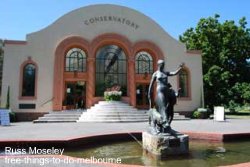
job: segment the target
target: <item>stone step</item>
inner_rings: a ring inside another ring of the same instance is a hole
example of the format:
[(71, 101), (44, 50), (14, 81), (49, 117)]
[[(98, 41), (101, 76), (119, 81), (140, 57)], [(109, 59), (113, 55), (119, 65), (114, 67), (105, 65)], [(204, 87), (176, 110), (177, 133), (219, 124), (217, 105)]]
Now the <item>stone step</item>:
[(76, 120), (72, 121), (66, 120), (68, 121), (62, 120), (36, 120), (32, 122), (35, 123), (64, 123), (77, 122)]
[(132, 120), (103, 120), (97, 121), (99, 120), (94, 121), (88, 120), (90, 121), (85, 121), (83, 122), (95, 123), (93, 122), (98, 123), (125, 123), (128, 122), (126, 123), (132, 122), (130, 123), (135, 122), (146, 122), (146, 120), (140, 120), (136, 121)]
[(122, 122), (120, 121), (133, 122), (144, 121), (148, 120), (148, 116), (147, 112), (143, 111), (139, 111), (135, 108), (126, 103), (118, 101), (113, 101), (109, 102), (105, 101), (100, 101), (100, 102), (89, 109), (88, 109), (86, 113), (83, 113), (78, 122)]
[(172, 120), (190, 120), (190, 118), (182, 117), (184, 118), (175, 118)]
[(57, 123), (64, 122), (76, 122), (85, 110), (66, 110), (64, 111), (52, 111), (48, 114), (46, 114), (42, 117), (40, 117), (36, 120), (32, 121), (35, 123), (42, 123), (59, 122)]
[(82, 114), (75, 115), (71, 114), (47, 114), (42, 117), (80, 117)]
[(93, 117), (89, 116), (91, 117), (80, 117), (79, 120), (82, 119), (86, 118), (87, 119), (96, 119), (94, 120), (101, 119), (113, 119), (111, 120), (116, 119), (148, 119), (148, 117), (121, 117), (117, 116), (109, 117)]
[[(89, 120), (89, 119), (93, 120), (104, 119), (102, 120), (109, 119), (147, 119), (147, 121), (149, 117), (147, 115), (143, 115), (137, 116), (136, 117), (133, 115), (83, 115), (78, 119), (83, 121), (85, 120)], [(177, 116), (179, 117), (174, 117), (174, 120), (187, 120), (190, 119), (183, 116)]]
[[(128, 104), (121, 102), (112, 102), (100, 101), (99, 103), (94, 105), (94, 106), (87, 110), (88, 111), (81, 114), (83, 115), (79, 118), (78, 122), (140, 122), (140, 121), (144, 122), (148, 121), (149, 116), (148, 115), (148, 110), (139, 110), (133, 107)], [(174, 113), (174, 119), (177, 120), (186, 120), (185, 116), (183, 116), (178, 113)]]
[(146, 122), (149, 120), (147, 119), (98, 119), (94, 120), (88, 120), (80, 121), (80, 120), (76, 122), (105, 122), (103, 123), (108, 122), (106, 123), (113, 122)]
[[(110, 106), (120, 106), (120, 107), (126, 107), (126, 106), (130, 106), (129, 104), (121, 103), (121, 104), (112, 104), (111, 102), (110, 104), (100, 104), (99, 103), (94, 105), (94, 106), (91, 107), (96, 107), (96, 106), (104, 106), (104, 107), (110, 107)], [(133, 107), (131, 106), (131, 107)]]
[(100, 120), (113, 119), (111, 120), (119, 119), (117, 120), (126, 119), (136, 120), (141, 119), (148, 119), (148, 117), (82, 117), (78, 119), (80, 120), (84, 120), (82, 121), (87, 120)]
[[(89, 109), (87, 110), (67, 110), (59, 112), (52, 111), (48, 114), (45, 115), (37, 120), (33, 121), (35, 123), (50, 123), (71, 122), (124, 122), (147, 122), (148, 120), (148, 110), (139, 110), (123, 102), (112, 102), (100, 101), (100, 102)], [(185, 116), (183, 116), (178, 113), (174, 113), (174, 119), (177, 120), (186, 120)]]
[(114, 116), (127, 117), (127, 116), (132, 117), (140, 117), (144, 116), (148, 117), (148, 115), (144, 114), (84, 114), (80, 117), (88, 116), (103, 117), (110, 117)]
[[(135, 116), (137, 117), (128, 115), (125, 116), (117, 115), (97, 115), (99, 116), (93, 115), (84, 115), (80, 117), (80, 119), (89, 118), (96, 118), (94, 119), (101, 118), (108, 118), (106, 119), (113, 118), (122, 118), (120, 119), (125, 118), (132, 118), (130, 119), (137, 118), (149, 118), (147, 115), (143, 116)], [(188, 119), (190, 118), (182, 117), (174, 117), (175, 120), (180, 119)]]
[(48, 113), (51, 114), (61, 114), (59, 115), (63, 114), (67, 115), (68, 114), (83, 114), (81, 113), (86, 112), (86, 110), (84, 110), (80, 112), (78, 111), (71, 111), (73, 112), (69, 111), (55, 111)]
[(137, 110), (131, 109), (110, 109), (102, 108), (104, 109), (92, 110), (88, 110), (88, 112), (127, 112), (132, 113), (133, 112), (137, 112)]
[(120, 111), (111, 110), (107, 111), (89, 111), (81, 114), (89, 113), (98, 114), (110, 114), (117, 113), (121, 114), (125, 113), (132, 114), (147, 114), (148, 112), (133, 111)]
[(75, 121), (79, 119), (79, 117), (72, 118), (64, 117), (42, 117), (37, 120), (57, 120), (70, 121)]
[(129, 106), (125, 106), (121, 107), (117, 106), (118, 107), (110, 106), (106, 107), (102, 106), (103, 107), (99, 106), (94, 106), (96, 107), (93, 107), (89, 109), (88, 108), (88, 112), (90, 110), (105, 110), (103, 109), (110, 110), (130, 110), (137, 111), (137, 109)]
[(123, 108), (115, 107), (117, 108), (113, 107), (95, 107), (97, 108), (93, 108), (86, 110), (89, 111), (101, 111), (99, 112), (104, 111), (139, 111), (137, 109), (133, 108), (125, 107), (127, 108)]
[(149, 117), (146, 115), (83, 115), (79, 118), (83, 118), (87, 117), (85, 118), (90, 117), (104, 117), (108, 118), (113, 117)]
[[(83, 119), (85, 120), (80, 119), (76, 122), (123, 122), (121, 121), (130, 122), (146, 122), (148, 121), (148, 117), (146, 118), (142, 118), (134, 119), (128, 118), (130, 119), (120, 119), (122, 118), (118, 119), (117, 118), (115, 119), (109, 119), (105, 118), (101, 119), (93, 118), (95, 119)], [(174, 118), (175, 121), (182, 120), (191, 120), (188, 118)]]
[(133, 122), (146, 121), (148, 120), (148, 116), (147, 112), (143, 111), (139, 111), (135, 108), (126, 103), (114, 101), (111, 102), (101, 101), (100, 102), (89, 109), (88, 109), (86, 113), (83, 113), (81, 117), (79, 118), (78, 122)]
[[(138, 111), (133, 112), (127, 111), (88, 111), (90, 112), (85, 112), (81, 114), (83, 115), (87, 114), (102, 115), (110, 115), (114, 114), (127, 115), (148, 115), (149, 113), (145, 111), (146, 112)], [(186, 116), (182, 115), (181, 115), (177, 113), (176, 114), (175, 112), (174, 117), (179, 117), (177, 116), (184, 117)]]

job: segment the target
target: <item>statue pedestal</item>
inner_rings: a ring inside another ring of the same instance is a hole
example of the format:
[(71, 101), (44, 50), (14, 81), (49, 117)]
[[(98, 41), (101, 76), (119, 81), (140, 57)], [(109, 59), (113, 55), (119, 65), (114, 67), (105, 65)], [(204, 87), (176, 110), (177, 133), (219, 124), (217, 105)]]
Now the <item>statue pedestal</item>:
[(189, 151), (189, 139), (188, 135), (186, 135), (176, 132), (174, 134), (164, 133), (157, 134), (153, 134), (149, 132), (143, 132), (142, 139), (143, 137), (143, 147), (146, 151), (147, 152), (151, 153), (155, 157), (158, 159), (163, 159), (168, 157), (169, 156), (174, 155), (187, 154)]

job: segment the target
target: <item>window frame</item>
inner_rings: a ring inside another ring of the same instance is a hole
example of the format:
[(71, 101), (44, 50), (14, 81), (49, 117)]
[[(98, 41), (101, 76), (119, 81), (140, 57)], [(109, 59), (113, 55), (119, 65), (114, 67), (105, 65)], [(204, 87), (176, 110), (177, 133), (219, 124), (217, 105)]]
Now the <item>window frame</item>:
[[(68, 49), (66, 53), (65, 52), (64, 67), (64, 72), (87, 72), (87, 52), (83, 49), (79, 47), (73, 47), (69, 49)], [(76, 59), (77, 59), (77, 69), (76, 71), (74, 65), (71, 67), (70, 65), (72, 64), (68, 63), (69, 67), (67, 67), (67, 65), (68, 59), (70, 63), (71, 61), (70, 59), (74, 59), (72, 60), (73, 62), (75, 58)], [(80, 65), (80, 61), (82, 61), (82, 68), (79, 70)], [(71, 55), (76, 54), (78, 55), (75, 57)], [(79, 55), (83, 56), (81, 57), (83, 58), (79, 58)], [(71, 70), (72, 69), (74, 70)]]
[[(127, 96), (128, 94), (128, 58), (125, 51), (124, 52), (124, 48), (114, 43), (110, 43), (110, 44), (103, 45), (97, 49), (97, 51), (95, 57), (95, 97), (101, 97), (104, 95), (100, 95), (97, 91), (97, 81), (101, 80), (100, 78), (104, 77), (105, 72), (103, 72), (97, 67), (98, 63), (104, 62), (104, 64), (102, 64), (102, 66), (105, 70), (106, 64), (105, 66), (105, 61), (107, 60), (111, 60), (110, 57), (100, 57), (102, 56), (101, 52), (104, 51), (105, 55), (108, 53), (114, 54), (113, 53), (117, 51), (116, 49), (121, 49), (122, 54), (121, 56), (123, 57), (118, 57), (117, 62), (118, 63), (114, 64), (118, 71), (116, 72), (111, 72), (112, 75), (125, 77), (125, 80), (122, 80), (122, 82), (125, 82), (126, 87), (126, 91), (123, 91), (122, 97), (123, 96)], [(119, 66), (124, 66), (122, 67), (126, 69), (125, 70), (120, 69)], [(119, 78), (118, 81), (119, 83)]]
[[(142, 50), (138, 52), (137, 52), (135, 56), (135, 74), (144, 74), (146, 73), (152, 75), (154, 71), (154, 62), (153, 57), (149, 52)], [(149, 65), (148, 70), (149, 68), (149, 72), (141, 72), (140, 68), (139, 63), (143, 63), (143, 60), (139, 60), (139, 58), (142, 56), (147, 56), (148, 61), (147, 59), (147, 61)]]
[(187, 91), (186, 89), (187, 93), (187, 96), (179, 96), (179, 99), (182, 100), (191, 100), (191, 75), (190, 70), (186, 67), (184, 67), (180, 72), (177, 77), (177, 83), (178, 91), (181, 87), (180, 86), (181, 80), (180, 82), (181, 78), (180, 75), (182, 71), (185, 71), (186, 72), (186, 76), (187, 82), (186, 80), (186, 85)]
[[(19, 100), (36, 100), (37, 98), (37, 91), (38, 83), (37, 85), (38, 75), (38, 67), (37, 63), (35, 63), (29, 56), (28, 60), (27, 60), (21, 64), (20, 69), (19, 90)], [(35, 68), (35, 75), (34, 92), (34, 96), (23, 96), (23, 84), (24, 80), (23, 82), (24, 76), (24, 68), (28, 65), (30, 64), (33, 65)]]

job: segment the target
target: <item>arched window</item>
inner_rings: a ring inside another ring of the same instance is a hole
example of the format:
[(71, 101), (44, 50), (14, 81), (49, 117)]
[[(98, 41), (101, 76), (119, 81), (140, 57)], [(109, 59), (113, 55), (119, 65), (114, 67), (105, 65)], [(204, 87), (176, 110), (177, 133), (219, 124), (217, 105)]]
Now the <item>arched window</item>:
[(153, 72), (153, 61), (151, 56), (148, 52), (142, 51), (138, 53), (137, 52), (136, 59), (136, 73), (139, 74), (146, 74), (144, 73), (152, 74)]
[(76, 71), (81, 72), (85, 72), (86, 70), (86, 53), (82, 50), (78, 48), (73, 48), (69, 50), (66, 55), (65, 70), (67, 72), (72, 72)]
[(179, 86), (180, 90), (179, 94), (180, 92), (180, 97), (189, 97), (189, 92), (190, 94), (189, 89), (189, 85), (190, 87), (189, 82), (189, 72), (185, 69), (184, 69), (180, 71), (179, 76)]
[(122, 48), (116, 45), (106, 45), (101, 48), (97, 51), (96, 60), (96, 89), (95, 95), (98, 96), (103, 96), (104, 91), (108, 89), (113, 87), (118, 86), (120, 87), (122, 92), (122, 96), (126, 96), (127, 94), (127, 63), (126, 56)]
[(30, 97), (35, 96), (36, 76), (36, 66), (34, 64), (28, 63), (30, 64), (26, 64), (23, 68), (23, 72), (22, 87), (22, 95), (23, 97), (28, 96)]

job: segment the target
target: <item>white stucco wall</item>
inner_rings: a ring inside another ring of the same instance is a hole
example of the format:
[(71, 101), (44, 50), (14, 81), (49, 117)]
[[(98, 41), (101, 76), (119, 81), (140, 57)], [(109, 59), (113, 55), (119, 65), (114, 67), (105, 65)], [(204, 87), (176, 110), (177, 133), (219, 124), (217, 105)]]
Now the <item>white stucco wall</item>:
[[(189, 69), (192, 77), (191, 82), (191, 87), (192, 95), (191, 100), (185, 101), (179, 100), (176, 110), (179, 111), (191, 111), (200, 106), (201, 102), (202, 78), (201, 56), (197, 55), (187, 54), (185, 46), (171, 37), (155, 22), (146, 16), (134, 10), (125, 7), (113, 5), (94, 5), (77, 9), (61, 17), (55, 22), (44, 29), (27, 35), (27, 45), (6, 45), (4, 48), (5, 53), (3, 75), (2, 101), (2, 105), (6, 103), (7, 87), (9, 84), (11, 88), (11, 106), (13, 110), (22, 112), (23, 110), (18, 110), (18, 103), (36, 103), (37, 108), (35, 112), (47, 112), (51, 110), (52, 106), (53, 87), (54, 54), (57, 46), (62, 40), (70, 36), (80, 36), (90, 41), (99, 35), (106, 33), (116, 33), (125, 36), (133, 43), (146, 40), (154, 43), (163, 51), (165, 58), (167, 70), (175, 70), (178, 65), (183, 61)], [(20, 65), (26, 60), (29, 55), (39, 66), (38, 79), (37, 100), (33, 101), (29, 101), (25, 100), (21, 101), (18, 100), (19, 90), (19, 73)], [(127, 19), (137, 24), (139, 27), (136, 29), (130, 26), (118, 22), (106, 21), (86, 25), (83, 21), (100, 16), (114, 16)], [(177, 81), (176, 77), (172, 77), (170, 81), (175, 89)]]

